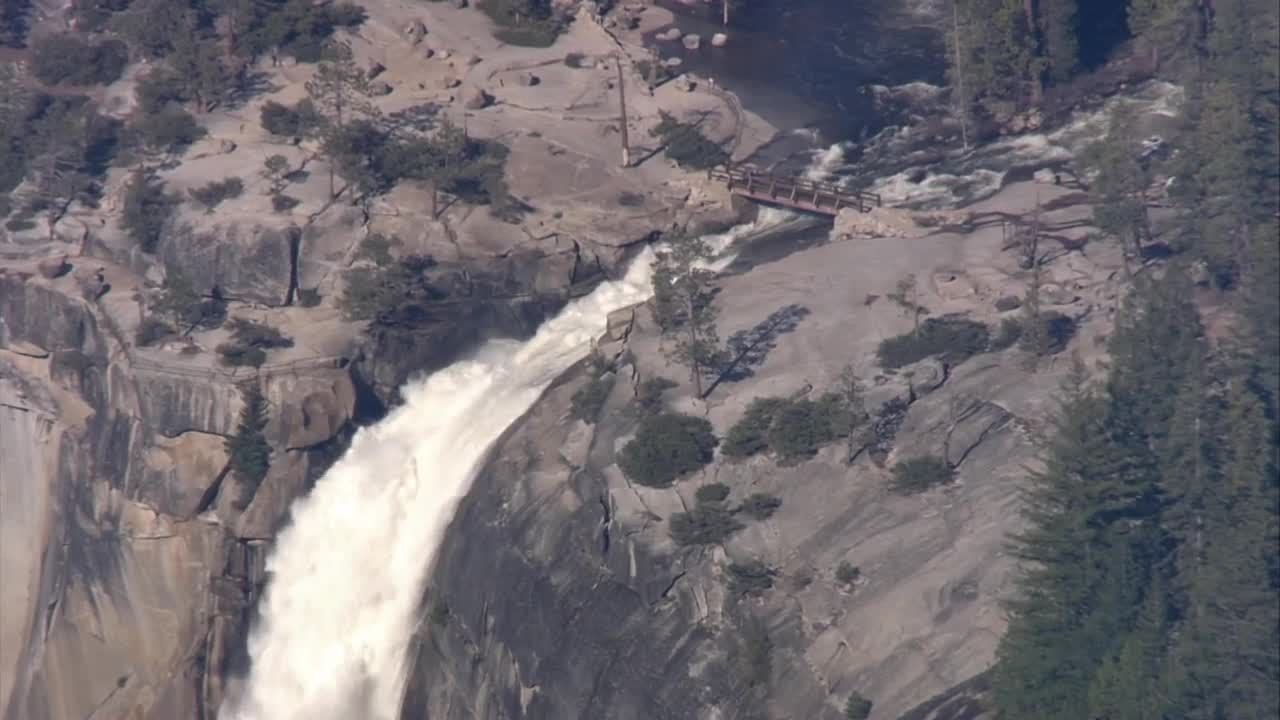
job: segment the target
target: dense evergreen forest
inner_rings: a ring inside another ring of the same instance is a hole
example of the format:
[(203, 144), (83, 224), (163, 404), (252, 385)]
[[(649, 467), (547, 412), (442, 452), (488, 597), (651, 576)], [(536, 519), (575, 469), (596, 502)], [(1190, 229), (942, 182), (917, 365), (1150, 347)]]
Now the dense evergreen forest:
[[(1247, 720), (1280, 717), (1280, 446), (1277, 430), (1280, 390), (1280, 252), (1277, 119), (1280, 115), (1280, 10), (1274, 0), (1131, 0), (1125, 7), (1133, 47), (1155, 73), (1182, 85), (1187, 93), (1177, 151), (1159, 171), (1175, 179), (1169, 188), (1181, 214), (1174, 230), (1156, 239), (1173, 252), (1167, 262), (1135, 272), (1134, 287), (1110, 341), (1111, 363), (1106, 381), (1091, 386), (1080, 368), (1066, 388), (1059, 417), (1048, 438), (1043, 468), (1033, 475), (1026, 497), (1027, 530), (1012, 543), (1025, 568), (993, 675), (993, 700), (1002, 718), (1050, 720)], [(1081, 49), (1095, 30), (1080, 19), (1082, 0), (955, 0), (952, 71), (966, 112), (995, 101), (1030, 107), (1053, 85), (1072, 82), (1082, 71)], [(1144, 193), (1154, 171), (1135, 164), (1137, 139), (1121, 117), (1091, 155), (1098, 225), (1123, 243), (1151, 241)], [(1227, 323), (1201, 321), (1207, 303), (1226, 306)], [(1192, 274), (1209, 286), (1197, 291)]]

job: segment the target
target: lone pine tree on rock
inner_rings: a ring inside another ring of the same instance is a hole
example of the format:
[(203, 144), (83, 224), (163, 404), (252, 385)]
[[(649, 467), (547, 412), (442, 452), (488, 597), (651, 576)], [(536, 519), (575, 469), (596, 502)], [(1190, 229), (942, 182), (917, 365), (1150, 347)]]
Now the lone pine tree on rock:
[(235, 433), (226, 439), (225, 448), (228, 454), (231, 472), (241, 481), (253, 488), (257, 487), (265, 477), (269, 468), (271, 449), (264, 432), (269, 420), (265, 398), (256, 382), (242, 388), (243, 406)]

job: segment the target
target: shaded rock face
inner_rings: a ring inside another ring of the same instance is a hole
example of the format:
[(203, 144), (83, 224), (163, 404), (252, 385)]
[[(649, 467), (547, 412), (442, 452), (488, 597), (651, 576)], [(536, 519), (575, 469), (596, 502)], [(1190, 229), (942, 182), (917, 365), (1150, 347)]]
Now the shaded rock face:
[(357, 364), (360, 373), (371, 382), (379, 396), (390, 402), (397, 397), (400, 386), (414, 374), (440, 369), (464, 356), (482, 342), (494, 338), (526, 338), (533, 334), (542, 322), (559, 311), (571, 297), (587, 292), (604, 277), (603, 269), (597, 262), (584, 260), (575, 249), (550, 255), (515, 253), (508, 256), (442, 264), (433, 272), (430, 282), (446, 296), (440, 304), (417, 308), (403, 308), (392, 321), (376, 322), (368, 329)]
[(295, 248), (302, 231), (294, 226), (272, 227), (255, 224), (232, 223), (198, 230), (189, 228), (166, 236), (159, 249), (159, 256), (166, 267), (179, 269), (200, 287), (215, 279), (227, 297), (281, 306), (290, 300), (290, 291), (294, 270)]
[(630, 720), (687, 716), (687, 709), (699, 706), (705, 682), (690, 676), (689, 667), (710, 638), (697, 627), (692, 603), (674, 602), (673, 579), (682, 574), (679, 560), (653, 554), (645, 545), (609, 535), (610, 493), (597, 464), (587, 460), (591, 450), (603, 450), (580, 428), (560, 421), (576, 383), (556, 388), (504, 442), (505, 451), (479, 479), (459, 510), (440, 557), (427, 604), (438, 609), (424, 627), (402, 717), (447, 720), (517, 718), (616, 718)]
[[(223, 675), (241, 665), (250, 612), (261, 583), (265, 546), (260, 539), (274, 536), (292, 500), (309, 486), (345, 445), (356, 408), (356, 387), (349, 368), (321, 368), (262, 380), (272, 419), (267, 431), (275, 450), (269, 475), (258, 488), (243, 488), (226, 470), (224, 439), (241, 407), (239, 388), (217, 374), (179, 372), (160, 364), (143, 372), (131, 367), (93, 304), (67, 292), (75, 283), (6, 271), (0, 274), (0, 403), (0, 444), (5, 461), (0, 467), (6, 611), (0, 615), (0, 716), (8, 720), (57, 720), (70, 717), (131, 717), (161, 720), (207, 716), (219, 703)], [(8, 345), (49, 349), (45, 358), (5, 351)]]

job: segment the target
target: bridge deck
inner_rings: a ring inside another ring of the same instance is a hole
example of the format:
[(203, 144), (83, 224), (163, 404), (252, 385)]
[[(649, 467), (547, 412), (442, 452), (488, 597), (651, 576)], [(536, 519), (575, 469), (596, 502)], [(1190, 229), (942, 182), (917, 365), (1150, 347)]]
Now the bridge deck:
[(774, 175), (751, 166), (744, 165), (717, 168), (710, 171), (710, 178), (725, 182), (733, 194), (762, 202), (775, 204), (799, 210), (834, 216), (843, 208), (853, 208), (865, 213), (882, 204), (878, 194), (844, 188), (832, 183), (821, 182), (799, 177)]

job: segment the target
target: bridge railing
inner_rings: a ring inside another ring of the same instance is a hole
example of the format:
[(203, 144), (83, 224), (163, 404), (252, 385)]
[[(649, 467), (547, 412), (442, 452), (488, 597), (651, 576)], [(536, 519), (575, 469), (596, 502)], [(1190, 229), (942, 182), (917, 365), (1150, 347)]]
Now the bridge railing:
[(849, 207), (864, 212), (883, 205), (880, 194), (842, 187), (836, 184), (794, 176), (776, 175), (749, 165), (731, 165), (712, 169), (709, 173), (710, 178), (725, 182), (730, 190), (751, 197), (800, 208), (806, 208), (826, 213), (836, 214), (842, 208)]

